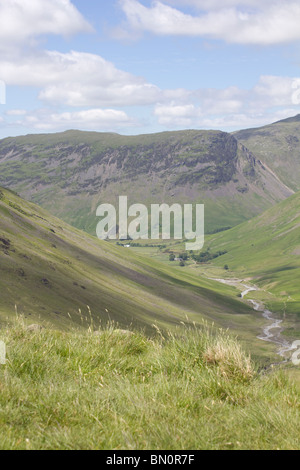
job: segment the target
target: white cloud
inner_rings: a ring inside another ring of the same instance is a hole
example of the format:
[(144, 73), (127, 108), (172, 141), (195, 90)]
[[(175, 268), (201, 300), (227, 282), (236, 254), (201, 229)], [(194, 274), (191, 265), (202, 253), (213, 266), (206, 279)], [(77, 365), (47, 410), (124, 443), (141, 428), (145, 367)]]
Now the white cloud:
[(40, 88), (39, 98), (43, 101), (53, 104), (62, 104), (75, 107), (82, 106), (119, 106), (152, 104), (158, 100), (161, 92), (158, 87), (149, 83), (144, 79), (118, 69), (110, 62), (97, 55), (72, 51), (68, 53), (62, 53), (54, 51), (37, 52), (23, 56), (19, 56), (18, 60), (12, 59), (0, 60), (0, 75), (8, 85), (31, 86)]
[(175, 99), (171, 101), (157, 104), (154, 110), (154, 114), (160, 124), (169, 128), (194, 127), (217, 128), (221, 129), (240, 128), (262, 125), (300, 113), (300, 78), (294, 77), (262, 76), (254, 87), (248, 90), (243, 90), (236, 87), (230, 87), (222, 90), (212, 89), (201, 89), (191, 92), (187, 95), (182, 94), (182, 99)]
[[(293, 95), (296, 88), (293, 84), (297, 84), (297, 78), (288, 77), (272, 76), (261, 76), (259, 82), (254, 88), (254, 93), (259, 100), (262, 100), (269, 105), (278, 106), (284, 106), (293, 104)], [(298, 90), (300, 86), (298, 82)]]
[(169, 105), (163, 105), (159, 104), (155, 107), (154, 114), (158, 119), (159, 124), (169, 127), (191, 127), (197, 118), (202, 115), (201, 109), (196, 107), (192, 104), (182, 105), (176, 105), (174, 102)]
[(222, 2), (219, 0), (165, 0), (165, 2), (173, 6), (179, 6), (183, 7), (190, 6), (194, 7), (200, 10), (211, 10), (220, 9), (220, 7), (225, 8), (229, 8), (233, 7), (238, 8), (254, 8), (261, 7), (263, 3), (265, 5), (274, 3), (274, 0), (222, 0)]
[(1, 49), (10, 49), (14, 46), (18, 46), (30, 43), (38, 36), (46, 34), (55, 34), (67, 36), (86, 31), (92, 32), (92, 28), (71, 2), (70, 0), (0, 0), (0, 45)]
[(129, 118), (125, 112), (119, 110), (109, 109), (91, 109), (77, 112), (54, 113), (47, 117), (46, 122), (37, 122), (35, 126), (38, 129), (76, 128), (93, 129), (97, 130), (115, 128), (133, 125), (133, 121)]
[[(155, 87), (153, 94), (145, 91), (152, 86), (139, 79), (134, 84), (130, 83), (130, 78), (121, 71), (118, 80), (116, 71), (109, 62), (105, 75), (106, 60), (103, 64), (102, 82), (97, 84), (92, 73), (88, 73), (88, 80), (87, 84), (81, 84), (79, 78), (83, 79), (81, 75), (76, 76), (75, 69), (64, 67), (64, 72), (68, 77), (68, 81), (61, 86), (57, 83), (53, 86), (54, 94), (46, 99), (52, 104), (59, 100), (63, 105), (74, 104), (83, 104), (87, 106), (94, 102), (91, 110), (59, 112), (45, 111), (27, 112), (21, 109), (16, 109), (6, 112), (7, 120), (24, 127), (31, 127), (36, 130), (59, 130), (73, 128), (95, 130), (107, 129), (111, 130), (128, 128), (134, 126), (140, 127), (140, 123), (133, 119), (124, 111), (108, 108), (114, 105), (118, 107), (126, 103), (129, 105), (148, 102), (154, 107), (153, 114), (159, 125), (169, 129), (182, 128), (212, 128), (227, 129), (248, 127), (264, 125), (275, 120), (294, 115), (300, 112), (300, 77), (261, 76), (257, 83), (250, 89), (241, 89), (237, 87), (230, 87), (223, 89), (206, 88), (195, 90), (178, 89), (174, 90), (163, 90)], [(29, 85), (31, 79), (38, 82), (39, 72), (35, 77), (28, 75), (28, 79), (24, 71), (17, 75)], [(56, 77), (55, 67), (49, 75), (54, 84)], [(50, 92), (51, 85), (44, 87), (42, 93)], [(126, 97), (123, 93), (128, 84), (130, 91)], [(43, 76), (43, 85), (47, 85), (47, 79)], [(98, 66), (96, 66), (96, 77), (99, 73)], [(141, 94), (137, 96), (138, 86)], [(110, 75), (113, 71), (114, 82)], [(72, 71), (74, 82), (71, 81)], [(97, 102), (104, 103), (101, 107)], [(12, 120), (19, 117), (19, 121)], [(90, 69), (85, 67), (85, 72)]]
[(273, 112), (266, 110), (262, 113), (257, 112), (255, 113), (246, 112), (236, 113), (229, 113), (221, 115), (215, 115), (207, 113), (204, 113), (202, 108), (193, 106), (193, 108), (186, 107), (186, 112), (184, 116), (182, 116), (182, 111), (176, 106), (162, 106), (158, 105), (155, 110), (155, 114), (158, 118), (159, 123), (171, 129), (192, 128), (212, 129), (223, 130), (242, 129), (263, 126), (279, 120), (287, 118), (297, 114), (297, 110), (294, 108), (281, 109)]
[(215, 117), (207, 117), (199, 121), (198, 124), (200, 127), (208, 129), (215, 129), (230, 130), (234, 129), (239, 130), (249, 128), (253, 128), (267, 125), (278, 121), (284, 119), (288, 118), (297, 114), (297, 110), (293, 108), (289, 108), (271, 112), (266, 112), (262, 114), (256, 113), (252, 114), (248, 113), (235, 114), (231, 115)]
[[(158, 1), (153, 2), (150, 8), (146, 7), (137, 0), (122, 0), (121, 4), (130, 26), (133, 30), (149, 32), (160, 35), (196, 36), (223, 40), (230, 43), (267, 45), (292, 42), (300, 39), (300, 3), (294, 0), (288, 0), (284, 2), (272, 1), (235, 1), (222, 2), (218, 9), (209, 9), (207, 1), (200, 2), (206, 10), (195, 16)], [(241, 5), (257, 8), (241, 9)], [(189, 2), (195, 4), (199, 2)], [(216, 2), (212, 2), (215, 7)]]
[[(119, 69), (114, 64), (95, 54), (73, 51), (66, 53), (42, 50), (36, 47), (35, 39), (42, 34), (71, 34), (92, 29), (69, 0), (0, 0), (0, 52), (0, 78), (9, 86), (36, 87), (38, 97), (46, 107), (53, 107), (54, 111), (49, 109), (29, 112), (21, 109), (13, 109), (5, 112), (5, 120), (1, 117), (1, 125), (17, 125), (38, 130), (59, 130), (71, 128), (95, 130), (106, 130), (123, 129), (139, 124), (126, 113), (117, 108), (135, 106), (154, 106), (153, 115), (160, 125), (169, 128), (205, 127), (220, 128), (240, 128), (266, 124), (276, 117), (280, 119), (299, 112), (300, 98), (300, 77), (261, 76), (252, 89), (244, 90), (237, 87), (229, 87), (221, 90), (206, 88), (196, 90), (178, 89), (162, 89), (143, 78)], [(196, 35), (222, 39), (231, 42), (266, 44), (300, 38), (300, 3), (290, 0), (279, 2), (272, 0), (223, 0), (220, 7), (220, 0), (168, 0), (153, 3), (149, 9), (137, 0), (123, 0), (122, 5), (131, 26), (136, 31), (149, 31), (158, 34)], [(194, 16), (173, 7), (183, 7), (190, 6), (199, 9)]]
[(244, 97), (244, 92), (236, 87), (231, 87), (224, 90), (204, 89), (191, 91), (183, 88), (175, 89), (161, 89), (142, 78), (116, 68), (112, 63), (97, 55), (73, 51), (66, 53), (62, 53), (55, 51), (36, 51), (26, 55), (20, 55), (17, 59), (0, 59), (0, 75), (8, 85), (37, 87), (40, 91), (38, 95), (39, 99), (48, 105), (76, 107), (106, 107), (143, 106), (161, 104), (167, 105), (171, 102), (175, 102), (177, 106), (195, 104), (200, 101), (210, 113), (225, 112), (236, 112), (240, 109), (241, 101)]
[(11, 116), (23, 116), (27, 114), (27, 111), (26, 110), (18, 109), (12, 109), (7, 111), (6, 110), (6, 115)]
[(56, 131), (70, 129), (80, 129), (101, 131), (106, 130), (113, 130), (117, 128), (131, 127), (139, 124), (131, 118), (123, 111), (112, 109), (105, 109), (95, 108), (92, 109), (70, 112), (53, 113), (47, 109), (29, 112), (25, 115), (23, 119), (18, 121), (17, 124), (22, 127), (27, 128), (29, 127), (37, 131)]

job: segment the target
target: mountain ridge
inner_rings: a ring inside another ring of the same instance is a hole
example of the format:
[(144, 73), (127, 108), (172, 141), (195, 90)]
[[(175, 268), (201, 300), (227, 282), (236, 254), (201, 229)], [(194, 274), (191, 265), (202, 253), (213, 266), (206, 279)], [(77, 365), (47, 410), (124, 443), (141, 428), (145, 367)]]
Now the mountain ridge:
[(262, 163), (267, 165), (276, 174), (280, 181), (296, 192), (300, 190), (300, 114), (293, 117), (278, 121), (272, 124), (257, 128), (238, 131), (233, 133), (237, 140), (248, 148)]
[(96, 220), (95, 213), (98, 204), (104, 202), (116, 205), (119, 194), (127, 195), (131, 204), (139, 202), (148, 205), (152, 203), (205, 203), (207, 208), (206, 221), (207, 231), (236, 225), (256, 215), (292, 194), (292, 190), (264, 166), (260, 159), (232, 134), (220, 131), (205, 131), (189, 130), (137, 136), (122, 136), (118, 134), (70, 131), (54, 134), (31, 135), (17, 138), (8, 138), (0, 141), (0, 185), (13, 189), (23, 197), (40, 205), (67, 222), (94, 235)]

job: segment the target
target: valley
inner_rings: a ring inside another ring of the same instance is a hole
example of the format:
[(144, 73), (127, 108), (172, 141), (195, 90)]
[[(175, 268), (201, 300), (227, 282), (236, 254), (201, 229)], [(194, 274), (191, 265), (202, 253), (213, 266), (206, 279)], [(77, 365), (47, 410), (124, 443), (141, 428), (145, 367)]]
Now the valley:
[(300, 1), (209, 0), (0, 0), (0, 450), (100, 451), (100, 466), (122, 465), (143, 470), (146, 464), (202, 467), (201, 450), (300, 450), (300, 71), (299, 67)]
[[(138, 138), (69, 132), (59, 135), (21, 137), (0, 142), (0, 187), (0, 339), (7, 348), (7, 361), (0, 369), (1, 388), (0, 401), (3, 424), (0, 430), (0, 448), (22, 449), (73, 448), (108, 449), (121, 445), (125, 448), (234, 448), (298, 448), (299, 368), (292, 360), (295, 341), (300, 339), (300, 193), (295, 185), (288, 186), (269, 164), (265, 164), (234, 137), (223, 133), (190, 131)], [(128, 194), (128, 204), (139, 202), (149, 208), (152, 203), (205, 203), (205, 243), (202, 251), (186, 251), (186, 240), (100, 240), (96, 238), (96, 209), (99, 202), (113, 204), (120, 194)], [(141, 147), (148, 150), (140, 162)], [(177, 432), (170, 431), (171, 421)], [(140, 422), (141, 413), (147, 425)], [(89, 147), (81, 145), (88, 139)]]
[(187, 272), (175, 271), (160, 262), (99, 240), (75, 229), (52, 216), (40, 208), (22, 200), (11, 192), (2, 189), (0, 203), (0, 236), (1, 240), (0, 251), (1, 275), (0, 281), (1, 293), (0, 303), (1, 321), (6, 322), (15, 315), (15, 308), (29, 323), (45, 322), (51, 326), (66, 329), (74, 327), (87, 328), (92, 323), (98, 327), (112, 321), (127, 329), (132, 325), (136, 328), (144, 329), (150, 334), (156, 329), (152, 326), (171, 329), (178, 326), (183, 322), (201, 322), (203, 318), (225, 327), (230, 324), (233, 330), (242, 333), (247, 324), (247, 333), (242, 335), (250, 344), (257, 328), (253, 321), (253, 310), (236, 299), (234, 288), (220, 286), (214, 282)]
[[(134, 325), (151, 335), (157, 327), (164, 329), (177, 328), (182, 322), (197, 323), (205, 319), (221, 327), (228, 328), (239, 337), (254, 355), (264, 361), (272, 362), (277, 351), (273, 344), (264, 344), (259, 337), (259, 331), (266, 327), (266, 318), (252, 306), (260, 304), (275, 315), (275, 321), (282, 322), (284, 340), (291, 342), (300, 337), (299, 316), (300, 308), (299, 285), (300, 201), (296, 186), (288, 181), (252, 143), (253, 134), (267, 139), (267, 131), (256, 129), (232, 134), (215, 131), (182, 131), (131, 137), (121, 135), (69, 131), (65, 133), (19, 137), (0, 141), (0, 182), (27, 199), (1, 188), (0, 206), (1, 216), (0, 225), (1, 295), (0, 304), (1, 321), (5, 323), (17, 312), (32, 322), (44, 322), (63, 330), (72, 327), (85, 328), (91, 325), (105, 325), (112, 321), (124, 328)], [(180, 258), (185, 250), (184, 241), (100, 241), (95, 238), (97, 220), (96, 209), (99, 202), (114, 204), (121, 194), (128, 194), (128, 204), (139, 202), (149, 208), (152, 203), (205, 203), (205, 244), (201, 253), (187, 254), (184, 261)], [(270, 135), (279, 128), (281, 135), (297, 135), (298, 117), (268, 126)], [(251, 304), (231, 280), (237, 278), (258, 287)], [(284, 138), (288, 149), (292, 138)], [(224, 279), (222, 285), (215, 280)]]

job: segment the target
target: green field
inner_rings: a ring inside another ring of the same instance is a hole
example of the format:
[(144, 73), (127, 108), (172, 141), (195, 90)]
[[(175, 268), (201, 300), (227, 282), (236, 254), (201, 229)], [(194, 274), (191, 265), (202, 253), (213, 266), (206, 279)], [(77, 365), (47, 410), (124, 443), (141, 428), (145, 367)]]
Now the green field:
[(221, 267), (227, 264), (233, 272), (240, 276), (251, 277), (255, 283), (263, 289), (270, 292), (274, 295), (274, 301), (271, 302), (272, 308), (283, 313), (296, 315), (300, 321), (300, 294), (299, 289), (300, 267), (300, 192), (277, 205), (260, 216), (233, 229), (216, 235), (207, 240), (207, 247), (214, 251), (218, 249), (227, 250), (227, 254), (215, 260), (214, 265)]
[(22, 318), (18, 318), (9, 328), (0, 330), (0, 338), (7, 343), (7, 364), (0, 367), (0, 450), (23, 450), (175, 450), (228, 450), (233, 449), (290, 450), (299, 448), (299, 392), (284, 373), (259, 370), (236, 341), (220, 330), (217, 334), (204, 324), (198, 329), (185, 329), (164, 338), (158, 332), (152, 340), (137, 332), (132, 333), (115, 330), (112, 326), (100, 331), (60, 332), (50, 329), (32, 331), (24, 325)]

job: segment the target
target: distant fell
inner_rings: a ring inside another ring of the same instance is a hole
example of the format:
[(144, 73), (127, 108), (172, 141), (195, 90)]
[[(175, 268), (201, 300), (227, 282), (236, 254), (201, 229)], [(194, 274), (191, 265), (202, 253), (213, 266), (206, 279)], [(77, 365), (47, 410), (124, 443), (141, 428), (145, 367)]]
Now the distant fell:
[(136, 136), (122, 136), (117, 134), (70, 131), (58, 134), (30, 135), (24, 137), (10, 138), (0, 141), (0, 184), (16, 191), (23, 197), (40, 205), (67, 222), (94, 235), (97, 222), (95, 214), (98, 204), (105, 202), (116, 206), (120, 195), (128, 196), (129, 204), (140, 203), (145, 205), (167, 203), (204, 203), (206, 207), (206, 231), (209, 232), (238, 224), (256, 215), (292, 194), (292, 190), (253, 152), (233, 135), (224, 132), (191, 130)]
[(279, 178), (282, 183), (283, 183), (295, 192), (300, 190), (300, 115), (295, 115), (297, 116), (279, 121), (273, 124), (254, 129), (241, 130), (233, 134), (239, 142), (246, 146), (251, 152)]

